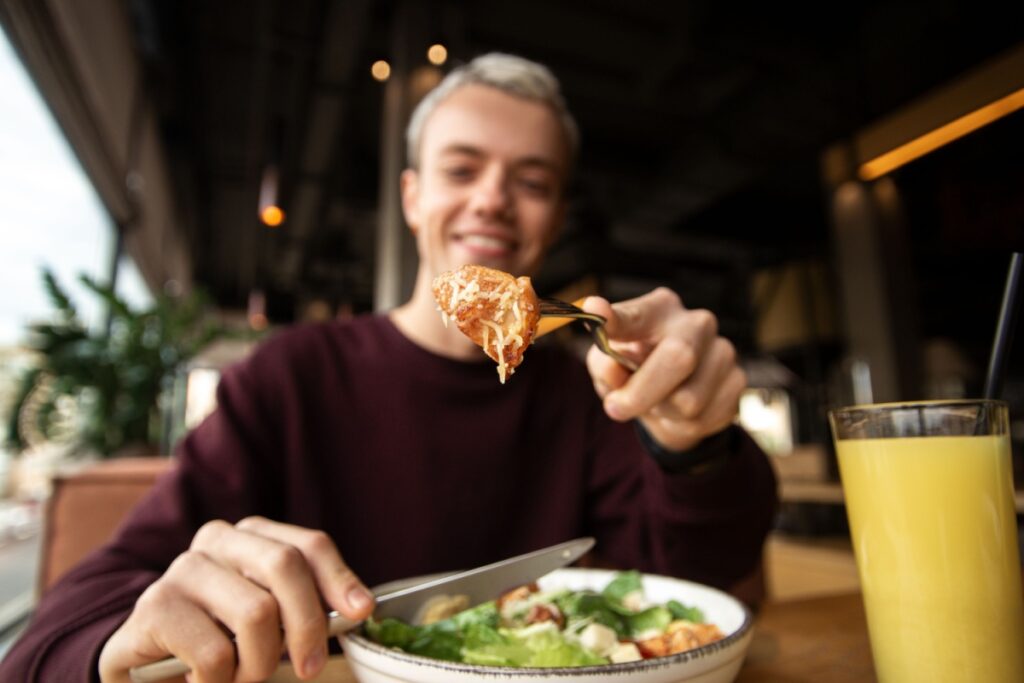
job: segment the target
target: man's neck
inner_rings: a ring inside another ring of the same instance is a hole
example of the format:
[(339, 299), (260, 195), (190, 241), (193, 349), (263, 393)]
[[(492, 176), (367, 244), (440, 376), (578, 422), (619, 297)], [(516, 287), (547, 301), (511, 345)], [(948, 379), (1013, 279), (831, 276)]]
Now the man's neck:
[(483, 350), (462, 333), (451, 320), (446, 328), (444, 324), (431, 290), (429, 279), (419, 277), (412, 296), (407, 303), (389, 312), (390, 319), (405, 336), (418, 345), (436, 354), (460, 360), (477, 360), (484, 357)]

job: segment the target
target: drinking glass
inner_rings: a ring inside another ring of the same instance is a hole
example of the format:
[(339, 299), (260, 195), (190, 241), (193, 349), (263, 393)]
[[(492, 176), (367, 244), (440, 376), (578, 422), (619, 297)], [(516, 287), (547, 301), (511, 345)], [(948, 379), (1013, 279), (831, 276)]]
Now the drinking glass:
[(1004, 401), (964, 400), (855, 406), (832, 411), (829, 416), (836, 448), (853, 544), (862, 587), (875, 668), (880, 682), (927, 681), (931, 683), (974, 681), (993, 683), (1024, 681), (1024, 609), (1011, 462), (1008, 410)]

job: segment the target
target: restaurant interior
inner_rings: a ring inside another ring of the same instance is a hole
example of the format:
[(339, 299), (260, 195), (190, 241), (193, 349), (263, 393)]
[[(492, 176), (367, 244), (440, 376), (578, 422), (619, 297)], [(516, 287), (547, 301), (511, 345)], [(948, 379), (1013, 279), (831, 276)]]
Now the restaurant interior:
[[(581, 0), (500, 2), (451, 0), (92, 0), (0, 0), (0, 23), (117, 227), (109, 278), (127, 253), (153, 293), (205, 292), (221, 322), (251, 335), (211, 346), (179, 371), (170, 433), (179, 436), (209, 408), (211, 375), (248, 354), (258, 336), (292, 324), (386, 310), (405, 300), (415, 277), (415, 248), (400, 215), (397, 178), (404, 165), (403, 128), (414, 104), (451, 68), (489, 50), (518, 54), (548, 65), (560, 79), (583, 140), (563, 233), (535, 282), (539, 294), (571, 299), (594, 292), (617, 301), (666, 285), (690, 308), (710, 308), (738, 351), (751, 385), (741, 401), (740, 420), (768, 453), (778, 475), (781, 504), (764, 563), (767, 595), (781, 602), (857, 590), (858, 580), (826, 413), (838, 405), (980, 396), (984, 385), (1012, 253), (1024, 250), (1024, 10), (1020, 3), (952, 1), (799, 5)], [(1000, 390), (1010, 405), (1017, 511), (1024, 512), (1024, 347), (1009, 345)], [(68, 559), (32, 558), (31, 585), (10, 593), (6, 638), (17, 632), (35, 592), (88, 548), (74, 547)], [(106, 475), (134, 501), (159, 472), (130, 457)], [(103, 476), (77, 483), (86, 497), (62, 513), (71, 521), (100, 503)], [(169, 455), (175, 439), (166, 435), (147, 455)], [(51, 490), (75, 493), (75, 474), (70, 474)], [(123, 510), (96, 524), (107, 535)], [(30, 552), (47, 553), (45, 537)]]

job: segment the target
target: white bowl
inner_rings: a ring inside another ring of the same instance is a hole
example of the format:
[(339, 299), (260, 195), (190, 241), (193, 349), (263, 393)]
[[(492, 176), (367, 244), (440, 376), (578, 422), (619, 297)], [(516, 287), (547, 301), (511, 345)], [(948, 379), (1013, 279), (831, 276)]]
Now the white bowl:
[[(738, 673), (753, 635), (751, 613), (742, 603), (722, 591), (700, 584), (657, 575), (643, 574), (643, 587), (646, 599), (662, 604), (671, 599), (700, 608), (709, 622), (718, 625), (726, 637), (722, 640), (679, 654), (633, 662), (595, 666), (546, 668), (517, 668), (473, 665), (433, 659), (382, 646), (353, 631), (341, 637), (347, 661), (360, 683), (448, 683), (466, 681), (528, 679), (532, 683), (549, 681), (557, 683), (679, 683), (731, 683)], [(542, 591), (559, 587), (600, 590), (615, 576), (614, 570), (560, 569), (537, 581)]]

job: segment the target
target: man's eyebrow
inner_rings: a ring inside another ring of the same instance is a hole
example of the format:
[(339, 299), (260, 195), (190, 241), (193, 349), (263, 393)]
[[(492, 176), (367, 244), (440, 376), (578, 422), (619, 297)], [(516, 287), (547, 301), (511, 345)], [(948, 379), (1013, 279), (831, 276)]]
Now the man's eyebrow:
[[(477, 147), (467, 144), (453, 143), (441, 149), (440, 155), (464, 155), (477, 158), (485, 156), (484, 151)], [(556, 172), (560, 172), (561, 168), (557, 163), (550, 159), (540, 156), (528, 156), (516, 160), (515, 165), (521, 167), (541, 167)]]
[(550, 159), (543, 157), (532, 156), (534, 157), (526, 157), (517, 161), (517, 166), (537, 167), (541, 167), (557, 173), (562, 169), (559, 165)]
[(440, 154), (462, 154), (477, 157), (483, 156), (483, 151), (480, 149), (471, 145), (455, 143), (448, 145), (441, 149)]

